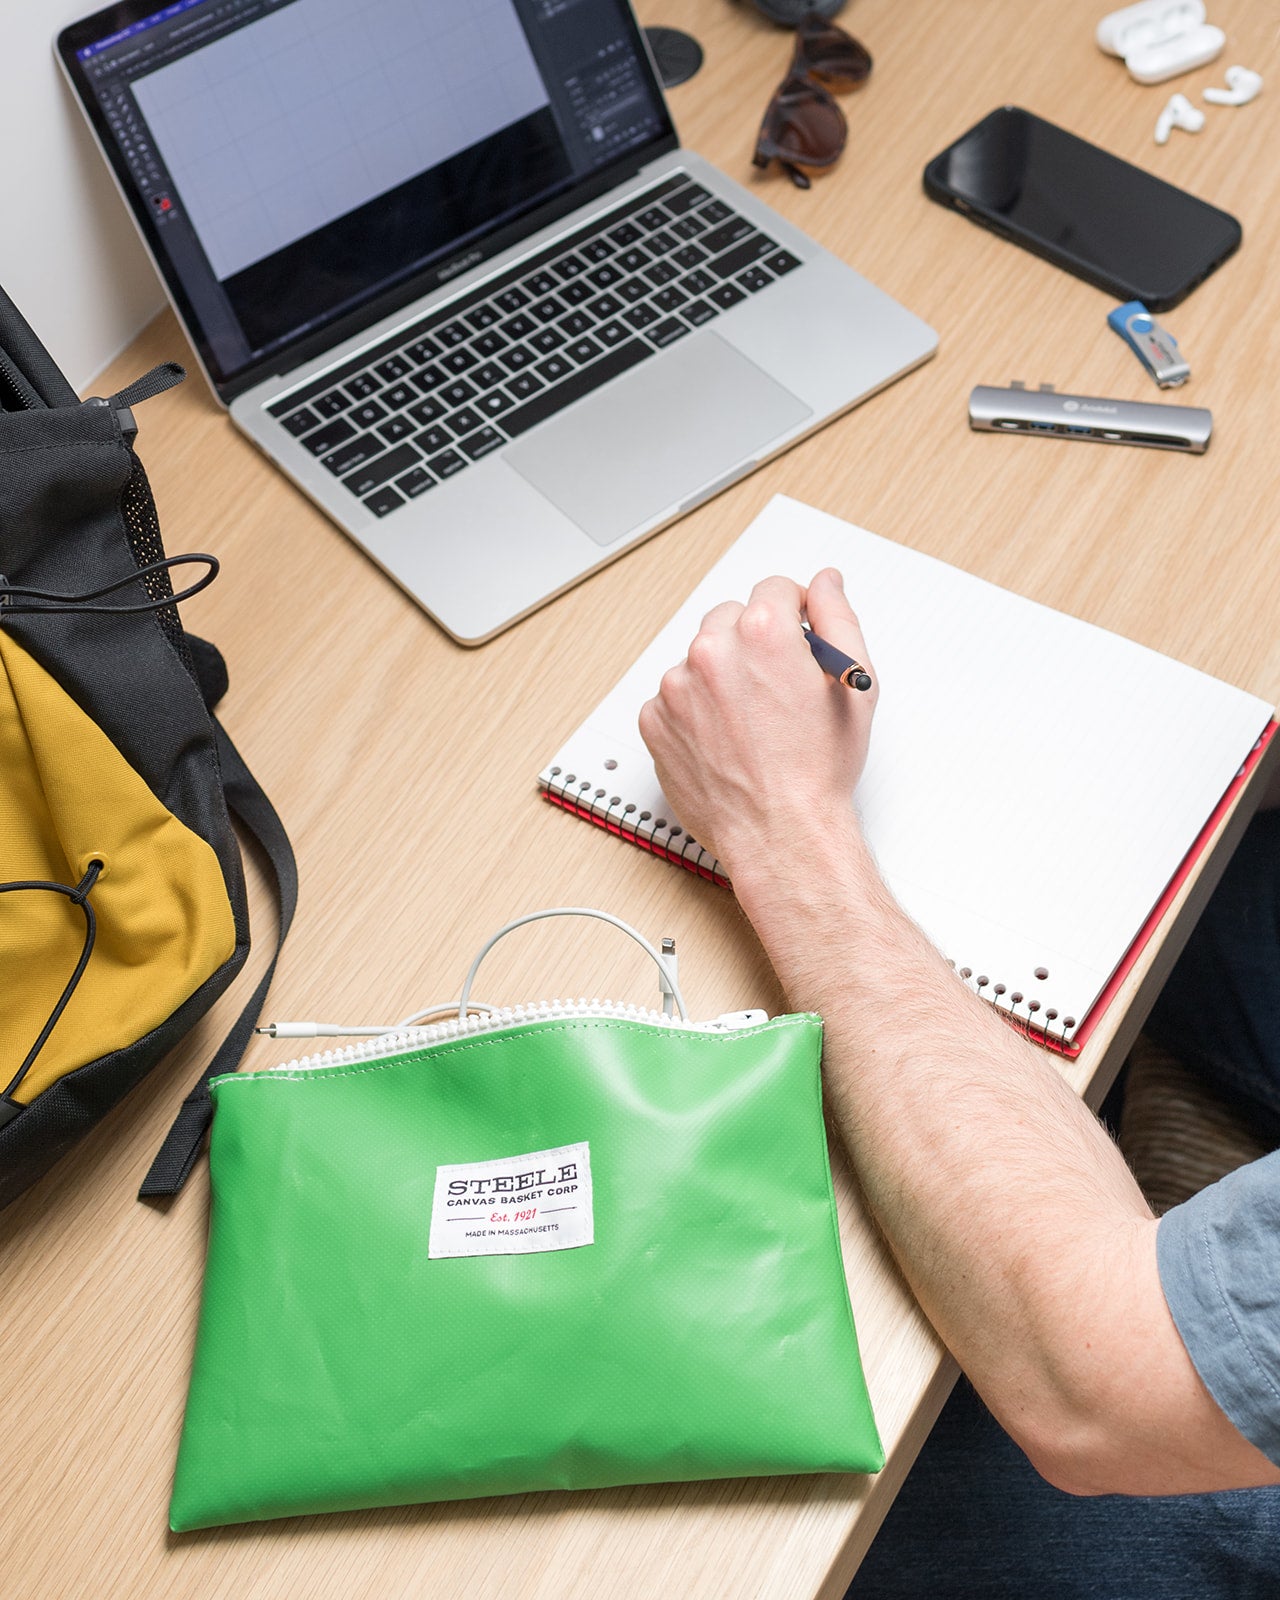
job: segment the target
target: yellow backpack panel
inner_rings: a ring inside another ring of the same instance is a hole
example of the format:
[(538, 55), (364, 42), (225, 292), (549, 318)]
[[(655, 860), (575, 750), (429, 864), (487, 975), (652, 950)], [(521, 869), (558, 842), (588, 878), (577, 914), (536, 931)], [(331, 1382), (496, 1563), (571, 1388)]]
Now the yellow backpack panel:
[[(102, 731), (9, 632), (0, 629), (0, 880), (79, 884), (94, 859), (103, 867), (89, 895), (97, 923), (93, 956), (46, 1042), (11, 1097), (22, 1105), (74, 1069), (128, 1045), (157, 1026), (231, 956), (235, 946), (234, 918), (214, 849), (166, 809)], [(5, 992), (0, 1008), (0, 1089), (12, 1079), (43, 1028), (78, 961), (85, 941), (85, 919), (67, 895), (32, 889), (0, 893), (0, 964)]]

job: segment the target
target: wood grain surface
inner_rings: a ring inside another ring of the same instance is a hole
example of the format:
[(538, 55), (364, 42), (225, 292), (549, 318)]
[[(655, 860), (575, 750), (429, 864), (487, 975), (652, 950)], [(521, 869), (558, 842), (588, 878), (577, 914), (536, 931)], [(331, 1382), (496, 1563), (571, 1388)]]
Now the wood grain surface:
[[(1277, 444), (1280, 44), (1270, 6), (1215, 0), (1229, 46), (1219, 62), (1167, 87), (1141, 88), (1093, 43), (1097, 0), (855, 0), (842, 17), (876, 59), (871, 81), (844, 101), (851, 131), (846, 156), (806, 194), (749, 166), (758, 118), (789, 57), (790, 39), (742, 0), (643, 0), (641, 20), (692, 30), (707, 52), (701, 73), (669, 98), (684, 143), (709, 157), (939, 329), (937, 358), (477, 651), (454, 645), (234, 430), (198, 378), (140, 409), (141, 441), (169, 550), (210, 549), (224, 562), (220, 580), (185, 608), (187, 627), (218, 642), (231, 669), (223, 720), (290, 827), (302, 875), (299, 913), (266, 1014), (378, 1020), (455, 993), (471, 957), (495, 926), (539, 905), (594, 903), (680, 945), (682, 986), (696, 1016), (782, 999), (732, 896), (624, 846), (538, 800), (535, 774), (769, 497), (780, 490), (1201, 667), (1271, 700), (1280, 699), (1280, 448)], [(197, 1314), (208, 1203), (203, 1164), (175, 1204), (140, 1205), (133, 1193), (178, 1103), (251, 986), (243, 980), (186, 1043), (48, 1177), (0, 1217), (0, 1337), (7, 1394), (0, 1443), (0, 1588), (9, 1600), (213, 1599), (603, 1600), (839, 1597), (947, 1392), (954, 1371), (910, 1299), (837, 1159), (847, 1271), (871, 1392), (891, 1462), (877, 1479), (823, 1477), (665, 1486), (397, 1509), (169, 1536), (165, 1512)], [(1216, 436), (1206, 457), (970, 433), (964, 407), (974, 383), (1053, 382), (1061, 389), (1154, 401), (1160, 394), (1104, 320), (1109, 297), (926, 200), (919, 175), (930, 157), (998, 103), (1022, 104), (1230, 210), (1243, 220), (1244, 248), (1165, 320), (1194, 368), (1185, 401), (1213, 409)], [(510, 1001), (567, 994), (653, 1000), (646, 960), (625, 941), (566, 924), (513, 935), (485, 965), (485, 994)], [(1209, 860), (1069, 1077), (1094, 1097), (1108, 1081), (1224, 856)], [(1236, 60), (1263, 72), (1270, 87), (1248, 108), (1210, 109), (1203, 133), (1153, 144), (1155, 118), (1173, 87), (1195, 97)], [(106, 393), (165, 357), (191, 362), (180, 329), (164, 314), (93, 388)], [(259, 965), (271, 940), (272, 910), (256, 869), (251, 888)], [(246, 1065), (264, 1068), (293, 1052), (259, 1040)], [(999, 719), (998, 695), (974, 692), (974, 719)], [(1259, 784), (1223, 832), (1229, 848)]]

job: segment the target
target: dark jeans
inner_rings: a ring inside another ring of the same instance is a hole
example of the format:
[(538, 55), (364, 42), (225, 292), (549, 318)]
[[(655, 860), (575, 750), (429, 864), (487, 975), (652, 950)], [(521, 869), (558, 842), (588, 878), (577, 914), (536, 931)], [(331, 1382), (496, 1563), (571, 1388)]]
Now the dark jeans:
[(1280, 1147), (1280, 809), (1260, 813), (1251, 823), (1147, 1021), (1146, 1032), (1233, 1101), (1262, 1136)]
[[(929, 1438), (858, 1573), (846, 1600), (1220, 1600), (1273, 1600), (1280, 1595), (1280, 1490), (1260, 1489), (1178, 1497), (1071, 1497), (1043, 1482), (962, 1378)], [(1146, 1031), (1235, 1102), (1258, 1129), (1280, 1146), (1280, 811), (1263, 813), (1252, 823), (1155, 1007)]]

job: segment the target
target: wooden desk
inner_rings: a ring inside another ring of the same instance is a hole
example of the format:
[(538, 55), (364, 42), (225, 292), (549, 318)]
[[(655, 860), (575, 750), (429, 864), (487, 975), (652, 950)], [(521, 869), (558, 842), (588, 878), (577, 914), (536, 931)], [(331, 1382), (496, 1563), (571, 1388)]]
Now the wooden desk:
[[(225, 721), (290, 826), (301, 868), (302, 903), (267, 1012), (276, 1016), (397, 1014), (456, 989), (471, 954), (501, 921), (538, 905), (586, 902), (608, 907), (652, 935), (679, 935), (682, 981), (695, 1014), (781, 1002), (775, 983), (731, 897), (578, 824), (536, 799), (533, 776), (770, 495), (781, 490), (1200, 666), (1272, 700), (1280, 699), (1280, 547), (1271, 526), (1280, 495), (1274, 374), (1280, 203), (1276, 86), (1245, 110), (1211, 109), (1204, 133), (1155, 148), (1151, 131), (1168, 89), (1141, 89), (1091, 42), (1102, 0), (1028, 6), (1017, 0), (858, 0), (846, 18), (876, 56), (873, 80), (845, 102), (852, 132), (842, 165), (807, 194), (748, 166), (756, 122), (791, 47), (742, 0), (644, 0), (642, 20), (692, 28), (707, 48), (703, 73), (670, 97), (683, 137), (939, 328), (938, 358), (476, 653), (455, 647), (233, 431), (198, 379), (142, 410), (142, 443), (170, 551), (213, 549), (224, 561), (220, 582), (185, 609), (189, 628), (219, 641), (231, 666)], [(197, 1311), (207, 1207), (204, 1167), (172, 1207), (139, 1206), (132, 1194), (183, 1093), (250, 986), (243, 981), (184, 1049), (0, 1221), (5, 1388), (0, 1583), (10, 1600), (193, 1596), (568, 1600), (839, 1596), (935, 1415), (953, 1374), (840, 1173), (847, 1266), (873, 1400), (891, 1458), (882, 1475), (696, 1484), (422, 1507), (169, 1536), (164, 1521)], [(1244, 220), (1244, 250), (1169, 318), (1195, 370), (1188, 400), (1214, 409), (1218, 433), (1206, 458), (974, 435), (964, 421), (970, 385), (1016, 379), (1147, 400), (1158, 396), (1128, 350), (1105, 328), (1106, 296), (929, 203), (919, 188), (923, 163), (988, 109), (1008, 100), (1032, 108), (1232, 210)], [(569, 926), (506, 940), (486, 974), (486, 992), (516, 1000), (569, 991), (648, 999), (653, 983), (629, 945)], [(1174, 937), (1148, 955), (1070, 1076), (1078, 1088), (1107, 1082), (1173, 954)], [(1280, 51), (1266, 7), (1216, 0), (1230, 43), (1221, 62), (1174, 85), (1193, 95), (1237, 60), (1280, 82)], [(184, 347), (175, 323), (162, 316), (95, 387), (103, 393)], [(260, 946), (270, 938), (270, 905), (255, 889)], [(250, 1065), (283, 1059), (281, 1047), (260, 1043)], [(1203, 897), (1214, 863), (1186, 893)]]

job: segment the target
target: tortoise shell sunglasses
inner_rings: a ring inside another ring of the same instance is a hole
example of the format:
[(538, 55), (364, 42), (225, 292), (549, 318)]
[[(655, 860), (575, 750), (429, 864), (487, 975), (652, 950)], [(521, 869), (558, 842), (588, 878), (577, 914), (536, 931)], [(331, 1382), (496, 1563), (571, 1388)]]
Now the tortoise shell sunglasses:
[(811, 10), (798, 22), (794, 52), (788, 73), (770, 100), (760, 130), (753, 159), (754, 165), (765, 169), (776, 158), (796, 186), (807, 190), (812, 183), (805, 169), (822, 169), (834, 164), (843, 150), (847, 139), (847, 122), (831, 91), (846, 92), (866, 81), (872, 69), (872, 59), (863, 45), (838, 26)]

